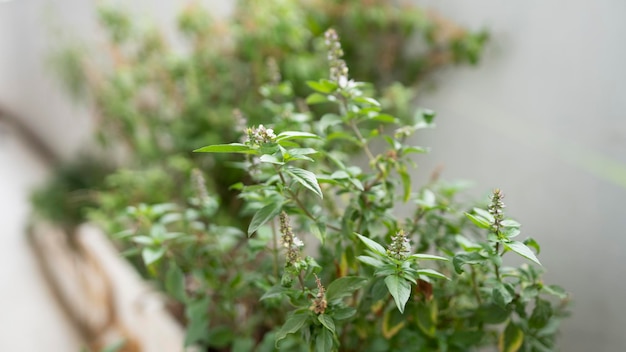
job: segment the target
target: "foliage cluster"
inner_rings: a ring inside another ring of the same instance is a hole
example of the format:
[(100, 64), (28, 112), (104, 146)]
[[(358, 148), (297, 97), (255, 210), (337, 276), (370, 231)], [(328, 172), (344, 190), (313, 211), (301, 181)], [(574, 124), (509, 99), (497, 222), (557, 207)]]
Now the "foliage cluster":
[[(91, 216), (109, 218), (127, 204), (159, 202), (165, 199), (184, 201), (190, 194), (189, 187), (179, 190), (195, 165), (206, 171), (208, 188), (218, 194), (224, 206), (220, 218), (229, 219), (238, 214), (239, 205), (227, 186), (246, 178), (243, 172), (221, 172), (219, 168), (233, 158), (225, 155), (214, 161), (194, 157), (189, 151), (204, 143), (224, 143), (234, 139), (239, 132), (232, 126), (244, 116), (253, 123), (269, 123), (267, 116), (274, 114), (296, 115), (305, 104), (299, 99), (288, 105), (277, 105), (267, 100), (266, 95), (275, 93), (260, 89), (265, 82), (283, 79), (282, 94), (304, 96), (307, 92), (306, 80), (321, 76), (326, 71), (321, 33), (332, 25), (348, 38), (345, 45), (346, 60), (358, 76), (373, 82), (383, 96), (381, 102), (386, 109), (405, 119), (411, 118), (410, 104), (416, 97), (420, 82), (430, 73), (446, 65), (476, 62), (486, 39), (486, 32), (470, 32), (412, 6), (396, 6), (387, 1), (323, 0), (294, 1), (276, 0), (239, 0), (232, 19), (226, 22), (213, 19), (206, 10), (196, 4), (189, 5), (178, 16), (176, 38), (165, 36), (159, 28), (142, 25), (127, 12), (111, 6), (100, 7), (98, 15), (105, 37), (105, 44), (92, 52), (94, 45), (71, 45), (53, 55), (53, 63), (69, 91), (90, 103), (96, 119), (98, 140), (106, 147), (106, 156), (125, 154), (121, 171), (108, 177), (116, 169), (91, 154), (59, 172), (54, 183), (34, 196), (40, 212), (69, 228), (85, 220), (86, 210), (98, 206), (100, 213)], [(63, 204), (67, 211), (59, 212), (55, 204)]]
[[(394, 7), (383, 1), (312, 0), (307, 2), (245, 0), (227, 30), (194, 5), (179, 17), (179, 29), (189, 47), (185, 55), (172, 50), (157, 30), (139, 30), (125, 13), (106, 8), (99, 13), (110, 37), (111, 70), (101, 71), (75, 52), (65, 52), (63, 62), (70, 86), (89, 95), (102, 121), (102, 141), (131, 151), (127, 165), (90, 187), (92, 207), (88, 215), (116, 237), (139, 269), (176, 302), (187, 327), (186, 342), (215, 351), (272, 351), (276, 349), (295, 351), (403, 351), (408, 346), (417, 351), (466, 351), (494, 345), (502, 351), (553, 351), (560, 320), (565, 316), (567, 297), (562, 288), (543, 283), (538, 243), (530, 238), (519, 242), (520, 224), (505, 216), (502, 191), (495, 190), (489, 202), (480, 206), (459, 201), (460, 186), (432, 179), (419, 188), (410, 180), (415, 156), (428, 150), (412, 144), (416, 132), (433, 127), (434, 112), (425, 109), (411, 110), (417, 80), (435, 68), (451, 62), (475, 61), (486, 36), (452, 29), (416, 9)], [(516, 266), (504, 265), (514, 253), (529, 263)], [(349, 38), (342, 46), (331, 25)], [(400, 203), (411, 209), (407, 216), (397, 215)], [(367, 161), (359, 163), (355, 153), (364, 153)], [(83, 220), (85, 214), (79, 214), (65, 223)], [(408, 52), (421, 44), (423, 54)], [(55, 203), (43, 193), (38, 199)], [(356, 81), (352, 77), (364, 77), (369, 83)]]

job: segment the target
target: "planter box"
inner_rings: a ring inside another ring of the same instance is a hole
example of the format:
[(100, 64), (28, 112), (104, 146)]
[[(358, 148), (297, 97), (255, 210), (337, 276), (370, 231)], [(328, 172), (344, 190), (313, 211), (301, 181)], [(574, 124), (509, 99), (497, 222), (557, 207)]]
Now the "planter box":
[(32, 227), (29, 234), (32, 246), (48, 284), (70, 320), (81, 335), (90, 350), (99, 351), (106, 347), (123, 346), (115, 351), (133, 352), (191, 351), (196, 349), (184, 349), (184, 328), (172, 316), (166, 308), (166, 299), (147, 284), (124, 259), (120, 257), (116, 249), (104, 234), (94, 226), (83, 225), (70, 237), (63, 231), (48, 224), (38, 223)]

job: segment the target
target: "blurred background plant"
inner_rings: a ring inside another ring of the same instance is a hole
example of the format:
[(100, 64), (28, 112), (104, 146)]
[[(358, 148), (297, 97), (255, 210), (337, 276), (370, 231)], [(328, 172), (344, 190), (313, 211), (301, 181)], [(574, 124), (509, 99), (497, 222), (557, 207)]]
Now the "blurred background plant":
[(223, 204), (218, 219), (225, 224), (241, 224), (236, 218), (240, 202), (228, 187), (245, 177), (242, 172), (235, 170), (224, 171), (224, 165), (233, 159), (228, 155), (215, 160), (198, 159), (189, 152), (202, 144), (213, 144), (233, 140), (241, 131), (231, 127), (245, 119), (255, 124), (266, 122), (271, 115), (302, 111), (302, 100), (279, 106), (265, 99), (271, 92), (259, 90), (264, 82), (282, 80), (286, 82), (276, 87), (280, 94), (303, 96), (308, 89), (304, 82), (326, 71), (325, 59), (319, 52), (322, 32), (331, 25), (343, 34), (345, 57), (355, 77), (372, 82), (382, 96), (381, 101), (385, 109), (405, 120), (412, 118), (411, 106), (430, 74), (446, 66), (476, 62), (487, 38), (486, 31), (467, 31), (435, 14), (427, 13), (411, 5), (397, 5), (387, 1), (313, 0), (304, 2), (240, 0), (232, 18), (226, 22), (216, 20), (201, 6), (191, 3), (178, 17), (178, 41), (167, 40), (159, 28), (141, 25), (132, 14), (113, 6), (101, 6), (98, 16), (107, 38), (105, 47), (96, 47), (75, 43), (53, 54), (52, 61), (68, 92), (81, 101), (89, 104), (97, 121), (97, 137), (106, 153), (92, 153), (60, 168), (50, 184), (37, 192), (33, 198), (38, 213), (70, 229), (89, 218), (102, 220), (101, 225), (111, 232), (117, 232), (107, 221), (128, 204), (159, 202), (165, 200), (183, 201), (192, 193), (185, 183), (194, 167), (204, 169), (208, 190), (216, 193)]

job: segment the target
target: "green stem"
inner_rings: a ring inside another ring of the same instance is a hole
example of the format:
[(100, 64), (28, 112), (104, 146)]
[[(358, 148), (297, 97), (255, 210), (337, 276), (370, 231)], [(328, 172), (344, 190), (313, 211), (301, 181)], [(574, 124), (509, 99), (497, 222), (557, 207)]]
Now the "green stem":
[[(497, 280), (500, 281), (501, 281), (501, 279), (499, 271), (499, 266), (495, 263), (494, 262), (494, 267)], [(497, 242), (495, 247), (496, 255), (500, 255), (499, 252), (500, 248), (500, 244), (501, 243)]]
[(278, 252), (278, 235), (277, 233), (275, 221), (271, 221), (271, 225), (273, 236), (273, 271), (276, 278), (280, 280), (278, 268), (279, 263)]
[(479, 305), (482, 305), (482, 301), (476, 280), (476, 273), (474, 267), (471, 267), (471, 275), (473, 290), (476, 297), (477, 301)]
[[(287, 190), (290, 196), (291, 200), (293, 200), (296, 204), (304, 213), (308, 218), (316, 222), (319, 222), (319, 218), (318, 220), (314, 215), (310, 213), (306, 207), (297, 196), (294, 192), (288, 189)], [(285, 179), (282, 173), (278, 169), (277, 172), (284, 186), (287, 187), (287, 184)], [(326, 224), (327, 227), (333, 230), (337, 231), (341, 231), (341, 229), (335, 226), (328, 224)]]

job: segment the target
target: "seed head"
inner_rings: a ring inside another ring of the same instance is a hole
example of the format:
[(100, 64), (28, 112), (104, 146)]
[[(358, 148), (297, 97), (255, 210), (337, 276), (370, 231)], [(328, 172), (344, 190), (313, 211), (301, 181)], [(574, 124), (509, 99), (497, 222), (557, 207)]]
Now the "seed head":
[(324, 313), (327, 307), (327, 302), (325, 296), (325, 289), (322, 284), (320, 279), (315, 275), (318, 292), (312, 300), (312, 304), (309, 309), (319, 315)]
[(285, 248), (286, 261), (285, 266), (293, 266), (301, 259), (300, 254), (300, 248), (303, 246), (303, 242), (293, 234), (288, 215), (284, 211), (279, 214), (280, 224), (281, 240), (284, 250)]
[(411, 252), (411, 248), (410, 241), (403, 230), (399, 230), (395, 236), (392, 236), (392, 241), (387, 250), (388, 254), (394, 258), (400, 260), (404, 260), (409, 256)]
[(344, 54), (339, 38), (335, 30), (331, 28), (325, 32), (325, 41), (328, 51), (328, 59), (330, 67), (330, 80), (337, 82), (341, 87), (345, 87), (348, 82), (348, 68), (345, 62), (342, 58)]
[(491, 196), (491, 203), (488, 208), (489, 213), (494, 216), (493, 230), (500, 233), (501, 227), (501, 223), (504, 219), (504, 214), (503, 209), (506, 207), (502, 200), (504, 197), (504, 195), (500, 189), (494, 189), (494, 190)]

